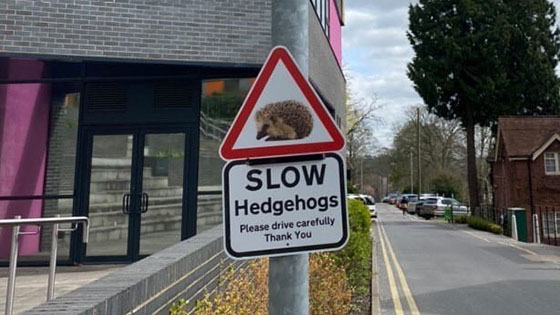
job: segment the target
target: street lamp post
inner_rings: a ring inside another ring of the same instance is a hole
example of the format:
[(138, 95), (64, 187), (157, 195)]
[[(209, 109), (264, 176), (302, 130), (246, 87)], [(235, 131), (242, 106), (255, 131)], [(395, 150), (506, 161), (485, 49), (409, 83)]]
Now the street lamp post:
[(362, 157), (360, 165), (360, 189), (362, 193), (364, 192), (363, 187), (363, 166), (364, 158)]
[(413, 161), (412, 146), (410, 149), (410, 185), (410, 193), (412, 193), (414, 192), (413, 179)]

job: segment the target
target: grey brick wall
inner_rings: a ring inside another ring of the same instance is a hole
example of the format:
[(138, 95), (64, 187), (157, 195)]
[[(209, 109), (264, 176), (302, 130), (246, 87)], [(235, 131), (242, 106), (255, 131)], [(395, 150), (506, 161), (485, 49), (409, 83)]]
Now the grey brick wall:
[(270, 20), (271, 0), (57, 0), (3, 0), (0, 4), (0, 53), (25, 53), (138, 59), (238, 63), (258, 64), (263, 61), (270, 47)]
[[(263, 62), (271, 46), (271, 0), (58, 0), (2, 0), (0, 4), (0, 53), (5, 55), (18, 54), (69, 56), (88, 58), (132, 59), (166, 62), (195, 62), (208, 63), (259, 64)], [(344, 99), (343, 88), (344, 80), (316, 17), (310, 4), (310, 77), (330, 103), (338, 107)]]

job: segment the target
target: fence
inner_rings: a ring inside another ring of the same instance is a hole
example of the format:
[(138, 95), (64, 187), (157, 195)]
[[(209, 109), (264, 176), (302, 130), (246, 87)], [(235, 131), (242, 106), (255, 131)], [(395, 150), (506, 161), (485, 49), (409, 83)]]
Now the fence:
[(556, 246), (560, 246), (560, 211), (557, 207), (551, 206), (536, 206), (535, 209), (535, 213), (538, 218), (538, 232), (540, 236), (541, 242), (547, 244)]
[[(543, 243), (556, 246), (560, 246), (560, 208), (553, 206), (535, 206), (533, 214), (529, 209), (528, 224), (534, 228), (536, 227), (539, 238), (534, 237), (534, 242), (538, 239)], [(498, 225), (502, 226), (505, 236), (511, 236), (511, 216), (507, 214), (507, 209), (500, 209), (490, 205), (482, 205), (481, 207), (477, 208), (473, 214), (481, 217)], [(535, 222), (535, 217), (537, 218), (538, 222)]]
[(486, 204), (476, 208), (473, 214), (493, 223), (501, 226), (503, 230), (504, 235), (511, 237), (511, 216), (507, 214), (507, 209), (502, 208), (498, 208), (492, 205), (488, 205)]

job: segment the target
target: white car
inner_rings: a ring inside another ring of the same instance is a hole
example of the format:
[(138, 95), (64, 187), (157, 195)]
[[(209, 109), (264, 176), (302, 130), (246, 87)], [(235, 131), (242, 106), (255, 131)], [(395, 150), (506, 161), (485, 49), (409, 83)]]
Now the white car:
[(376, 207), (375, 204), (375, 200), (372, 196), (363, 194), (348, 194), (348, 198), (361, 201), (363, 204), (367, 206), (370, 212), (370, 217), (378, 218), (377, 217)]

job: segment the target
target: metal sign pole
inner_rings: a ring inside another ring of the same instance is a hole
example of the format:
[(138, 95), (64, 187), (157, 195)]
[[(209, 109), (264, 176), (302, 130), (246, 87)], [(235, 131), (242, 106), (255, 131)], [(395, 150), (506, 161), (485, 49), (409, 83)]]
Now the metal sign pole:
[[(282, 314), (309, 314), (309, 308), (308, 253), (279, 257), (273, 257), (269, 259), (269, 314), (273, 315)], [(285, 46), (292, 54), (305, 77), (308, 77), (309, 52), (308, 33), (309, 11), (309, 1), (293, 0), (272, 0), (272, 47), (279, 45)]]

